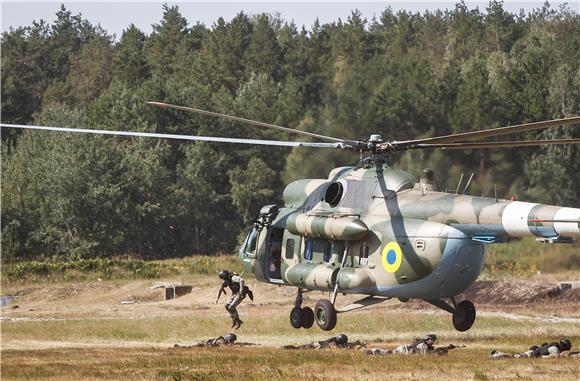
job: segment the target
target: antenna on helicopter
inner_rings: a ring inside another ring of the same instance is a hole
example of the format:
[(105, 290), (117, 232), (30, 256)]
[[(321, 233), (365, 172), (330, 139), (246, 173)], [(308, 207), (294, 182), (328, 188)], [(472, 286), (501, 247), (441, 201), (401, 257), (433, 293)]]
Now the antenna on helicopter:
[(464, 173), (462, 173), (460, 177), (459, 181), (457, 185), (455, 194), (458, 194), (459, 190), (460, 187), (464, 176)]
[(465, 194), (469, 187), (474, 176), (474, 173), (472, 172), (464, 189), (462, 193), (463, 194)]

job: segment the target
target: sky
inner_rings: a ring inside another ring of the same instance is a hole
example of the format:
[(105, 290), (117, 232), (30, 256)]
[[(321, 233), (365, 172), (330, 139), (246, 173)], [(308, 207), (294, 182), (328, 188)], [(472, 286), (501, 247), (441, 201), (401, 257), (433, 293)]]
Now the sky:
[[(414, 0), (408, 1), (331, 1), (325, 0), (316, 2), (300, 0), (291, 2), (287, 1), (245, 1), (213, 2), (201, 1), (165, 2), (170, 5), (179, 5), (181, 13), (191, 25), (199, 22), (209, 26), (213, 25), (220, 16), (228, 21), (241, 11), (249, 15), (264, 13), (277, 14), (285, 21), (294, 21), (300, 28), (303, 24), (309, 30), (317, 17), (322, 24), (348, 18), (352, 10), (357, 9), (369, 20), (375, 16), (379, 16), (386, 6), (390, 6), (395, 10), (403, 9), (414, 12), (429, 10), (452, 8), (457, 1)], [(162, 15), (162, 1), (141, 1), (120, 2), (108, 1), (89, 1), (61, 2), (74, 14), (80, 13), (94, 25), (100, 24), (109, 34), (115, 34), (118, 39), (131, 22), (148, 34), (152, 32), (152, 25), (160, 22)], [(31, 25), (33, 20), (38, 21), (42, 19), (50, 23), (55, 19), (55, 14), (60, 7), (60, 2), (47, 1), (25, 2), (27, 1), (2, 0), (2, 31), (7, 31), (11, 27), (26, 26)], [(516, 13), (521, 9), (527, 12), (542, 6), (544, 0), (536, 1), (504, 0), (504, 8)], [(489, 1), (475, 1), (465, 0), (469, 8), (479, 7), (483, 12)], [(565, 2), (578, 13), (580, 0), (572, 0)], [(555, 8), (565, 1), (554, 0), (549, 3)]]

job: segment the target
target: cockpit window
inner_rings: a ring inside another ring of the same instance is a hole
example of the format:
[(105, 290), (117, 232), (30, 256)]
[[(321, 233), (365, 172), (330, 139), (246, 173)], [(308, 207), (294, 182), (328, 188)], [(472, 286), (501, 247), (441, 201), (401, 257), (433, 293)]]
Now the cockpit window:
[(259, 235), (259, 231), (254, 226), (248, 235), (245, 241), (243, 249), (244, 254), (248, 256), (255, 256), (256, 254), (256, 249)]

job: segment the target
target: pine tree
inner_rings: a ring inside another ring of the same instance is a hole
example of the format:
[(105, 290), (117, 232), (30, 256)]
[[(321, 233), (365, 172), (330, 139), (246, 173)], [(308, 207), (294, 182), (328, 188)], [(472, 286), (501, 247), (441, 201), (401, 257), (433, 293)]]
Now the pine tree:
[(131, 24), (128, 28), (124, 30), (120, 40), (114, 48), (112, 67), (112, 78), (120, 81), (129, 86), (136, 86), (140, 84), (150, 76), (150, 69), (144, 52), (144, 48), (146, 37), (144, 33), (138, 29), (135, 25)]
[(265, 14), (257, 16), (253, 24), (253, 31), (248, 46), (247, 50), (244, 55), (246, 75), (248, 76), (252, 73), (265, 74), (279, 81), (281, 74), (281, 55), (280, 48), (277, 41), (276, 34), (271, 23), (270, 18)]
[(187, 38), (188, 34), (187, 21), (180, 13), (178, 6), (170, 6), (163, 4), (163, 17), (160, 23), (153, 25), (153, 32), (146, 42), (144, 47), (148, 63), (151, 69), (152, 74), (161, 78), (167, 78), (181, 70), (184, 63), (184, 59), (187, 55)]

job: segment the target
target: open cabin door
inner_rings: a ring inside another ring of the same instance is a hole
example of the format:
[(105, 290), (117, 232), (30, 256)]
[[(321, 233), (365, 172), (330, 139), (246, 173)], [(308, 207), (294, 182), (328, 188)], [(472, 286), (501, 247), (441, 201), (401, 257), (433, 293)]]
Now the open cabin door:
[(240, 256), (244, 264), (244, 271), (252, 272), (257, 280), (273, 283), (283, 283), (281, 267), (282, 259), (282, 243), (284, 232), (284, 228), (273, 226), (273, 222), (278, 214), (278, 207), (274, 205), (269, 205), (262, 208), (259, 216), (248, 235), (241, 250)]

